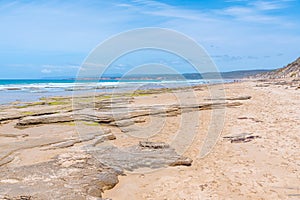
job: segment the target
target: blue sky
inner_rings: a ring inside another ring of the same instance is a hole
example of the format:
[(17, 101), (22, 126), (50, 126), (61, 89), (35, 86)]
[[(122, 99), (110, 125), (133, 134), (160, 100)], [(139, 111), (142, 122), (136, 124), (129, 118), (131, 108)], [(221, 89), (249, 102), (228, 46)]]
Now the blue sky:
[[(300, 56), (300, 4), (298, 0), (184, 0), (113, 0), (109, 1), (101, 0), (46, 1), (42, 0), (36, 1), (25, 0), (21, 1), (0, 1), (0, 78), (35, 78), (48, 77), (75, 76), (81, 64), (91, 50), (104, 40), (115, 34), (132, 29), (147, 27), (159, 27), (173, 29), (183, 33), (193, 38), (206, 49), (217, 65), (220, 71), (255, 69), (269, 69), (282, 67)], [(118, 63), (118, 66), (131, 66), (133, 62), (129, 59), (123, 59), (123, 63)], [(159, 58), (153, 58), (157, 63)], [(181, 72), (188, 72), (184, 68)]]

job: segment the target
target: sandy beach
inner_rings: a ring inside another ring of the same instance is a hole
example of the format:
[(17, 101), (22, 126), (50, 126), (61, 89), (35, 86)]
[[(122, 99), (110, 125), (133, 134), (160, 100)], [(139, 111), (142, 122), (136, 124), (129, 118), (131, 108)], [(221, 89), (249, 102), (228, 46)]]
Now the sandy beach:
[[(0, 199), (112, 199), (116, 200), (131, 199), (163, 200), (204, 199), (300, 199), (300, 134), (300, 88), (299, 81), (247, 81), (224, 84), (226, 98), (220, 103), (225, 109), (224, 122), (212, 122), (222, 124), (222, 131), (213, 149), (204, 157), (199, 156), (210, 126), (214, 126), (211, 122), (213, 111), (218, 101), (210, 100), (211, 94), (205, 85), (192, 88), (194, 96), (190, 97), (186, 89), (151, 91), (145, 91), (134, 94), (123, 94), (119, 95), (80, 99), (81, 104), (72, 107), (71, 98), (50, 98), (24, 105), (2, 106), (0, 114), (0, 173)], [(190, 129), (182, 129), (188, 133), (197, 130), (192, 141), (181, 154), (167, 145), (174, 140), (174, 135), (182, 125), (180, 121), (182, 117), (199, 122), (194, 128), (191, 123)], [(83, 104), (87, 102), (93, 102), (93, 109)], [(178, 95), (184, 99), (184, 109), (182, 101), (178, 104)], [(107, 114), (110, 109), (114, 110), (113, 115)], [(120, 154), (118, 149), (127, 149)], [(148, 127), (146, 133), (142, 127)], [(132, 155), (138, 155), (138, 158), (133, 158)], [(136, 127), (141, 127), (142, 132)], [(126, 110), (126, 116), (122, 111)], [(195, 119), (196, 114), (200, 117)], [(162, 127), (157, 126), (162, 123)]]
[(64, 1), (18, 0), (1, 0), (0, 8), (0, 200), (300, 200), (300, 8), (300, 0), (115, 0)]

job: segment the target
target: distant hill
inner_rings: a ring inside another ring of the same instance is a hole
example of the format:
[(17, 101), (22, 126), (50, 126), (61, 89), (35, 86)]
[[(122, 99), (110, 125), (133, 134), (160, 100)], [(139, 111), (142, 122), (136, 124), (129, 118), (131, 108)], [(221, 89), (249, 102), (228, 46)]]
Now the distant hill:
[[(220, 75), (221, 75), (223, 79), (240, 79), (251, 76), (254, 76), (261, 73), (269, 72), (271, 70), (241, 70), (239, 71), (221, 72)], [(217, 73), (204, 73), (203, 76), (204, 78), (209, 79), (214, 79), (218, 77), (216, 74)]]
[(214, 72), (202, 73), (203, 74), (197, 73), (185, 73), (181, 75), (175, 74), (165, 74), (155, 75), (157, 74), (151, 75), (129, 75), (125, 77), (122, 78), (124, 79), (142, 79), (163, 80), (180, 80), (185, 79), (189, 80), (206, 79), (219, 79), (221, 74), (222, 79), (241, 79), (249, 76), (253, 76), (257, 74), (265, 72), (269, 72), (271, 70), (243, 70), (239, 71), (223, 72), (218, 73)]
[[(239, 71), (222, 72), (218, 73), (214, 72), (202, 73), (203, 74), (197, 73), (186, 73), (179, 75), (181, 74), (148, 74), (150, 75), (144, 74), (132, 74), (123, 76), (120, 74), (105, 74), (100, 78), (100, 80), (118, 80), (122, 79), (123, 80), (183, 80), (187, 79), (188, 80), (209, 79), (219, 79), (221, 74), (222, 79), (240, 79), (252, 76), (253, 77), (257, 75), (258, 74), (262, 74), (270, 72), (272, 70), (241, 70)], [(77, 78), (63, 77), (47, 77), (43, 79), (61, 79), (74, 80)], [(87, 77), (83, 78), (80, 78), (80, 80), (99, 80), (99, 79), (98, 77)]]
[(295, 61), (282, 68), (272, 71), (264, 73), (258, 74), (250, 78), (267, 79), (273, 79), (290, 78), (299, 78), (300, 76), (300, 57)]

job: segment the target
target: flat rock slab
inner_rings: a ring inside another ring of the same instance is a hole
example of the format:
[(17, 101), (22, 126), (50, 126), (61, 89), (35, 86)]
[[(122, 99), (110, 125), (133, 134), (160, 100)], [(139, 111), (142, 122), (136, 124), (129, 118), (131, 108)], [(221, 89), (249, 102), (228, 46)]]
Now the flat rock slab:
[[(168, 145), (163, 143), (141, 142), (137, 145), (123, 149), (119, 149), (114, 146), (107, 146), (107, 144), (97, 145), (99, 146), (92, 145), (83, 148), (89, 151), (75, 151), (62, 154), (55, 158), (51, 161), (22, 167), (12, 167), (8, 169), (5, 167), (0, 168), (0, 200), (4, 199), (9, 200), (21, 199), (40, 200), (52, 199), (61, 200), (69, 200), (101, 199), (101, 195), (103, 191), (113, 188), (118, 182), (118, 176), (123, 174), (124, 170), (133, 171), (140, 168), (147, 168), (156, 169), (169, 166), (176, 166), (181, 165), (190, 166), (193, 160), (179, 155)], [(107, 134), (106, 137), (113, 137), (113, 135)]]
[(107, 146), (102, 146), (99, 148), (92, 149), (92, 148), (89, 149), (91, 154), (96, 158), (106, 165), (116, 169), (122, 169), (132, 171), (142, 168), (156, 169), (163, 168), (169, 166), (176, 166), (180, 165), (189, 166), (192, 164), (192, 160), (186, 157), (181, 156), (176, 153), (175, 150), (168, 145), (164, 143), (141, 142), (137, 145), (121, 149), (111, 145)]
[(41, 124), (45, 124), (58, 123), (74, 121), (72, 113), (60, 113), (58, 114), (54, 114), (38, 116), (31, 116), (25, 117), (19, 121), (16, 125), (16, 127), (22, 127), (32, 125)]
[(85, 152), (74, 152), (72, 153), (66, 153), (61, 155), (52, 161), (34, 165), (14, 168), (9, 170), (4, 168), (0, 168), (1, 177), (0, 182), (0, 194), (2, 195), (2, 199), (20, 199), (41, 200), (57, 199), (66, 200), (85, 200), (89, 198), (96, 198), (100, 199), (103, 189), (109, 189), (115, 186), (118, 182), (118, 172), (108, 167), (104, 166), (101, 162)]
[[(234, 102), (230, 103), (222, 102), (215, 102), (211, 103), (196, 104), (182, 105), (176, 104), (170, 105), (166, 105), (152, 106), (151, 108), (142, 106), (136, 107), (129, 107), (125, 103), (124, 108), (118, 108), (111, 107), (111, 109), (98, 111), (91, 108), (87, 108), (76, 110), (73, 112), (60, 113), (39, 115), (26, 116), (15, 118), (19, 120), (16, 125), (17, 128), (24, 128), (29, 127), (35, 125), (48, 124), (68, 122), (79, 121), (89, 121), (97, 123), (108, 123), (108, 124), (120, 127), (125, 127), (134, 124), (134, 122), (129, 120), (139, 117), (146, 116), (159, 116), (157, 115), (166, 116), (175, 116), (185, 112), (197, 111), (202, 110), (219, 109), (223, 109), (226, 107), (237, 107), (243, 104), (239, 102)], [(251, 99), (250, 95), (245, 97), (233, 98), (230, 100), (240, 100)]]

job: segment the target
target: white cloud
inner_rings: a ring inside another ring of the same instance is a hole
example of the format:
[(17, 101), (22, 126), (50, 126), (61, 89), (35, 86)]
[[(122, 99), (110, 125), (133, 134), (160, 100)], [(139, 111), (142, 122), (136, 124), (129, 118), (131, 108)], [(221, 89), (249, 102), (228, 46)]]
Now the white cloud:
[(40, 71), (43, 73), (46, 74), (52, 73), (52, 71), (48, 69), (44, 69)]
[(168, 4), (152, 0), (135, 0), (131, 1), (133, 2), (132, 6), (139, 10), (139, 12), (144, 13), (142, 14), (157, 16), (161, 17), (176, 18), (184, 19), (189, 20), (191, 20), (208, 19), (213, 20), (207, 16), (204, 12), (199, 11), (190, 9), (186, 9), (174, 6), (172, 6)]
[(133, 7), (133, 6), (129, 4), (122, 3), (120, 4), (115, 4), (116, 6), (121, 7), (125, 7), (129, 8)]
[(63, 69), (78, 69), (81, 67), (78, 65), (52, 65), (46, 64), (41, 66), (44, 68), (49, 69), (50, 69), (55, 71)]
[(268, 10), (274, 10), (283, 9), (287, 7), (288, 7), (287, 2), (288, 1), (253, 1), (255, 2), (250, 2), (249, 5), (252, 5), (259, 10), (263, 10), (261, 11)]
[[(216, 14), (220, 15), (233, 17), (235, 19), (240, 21), (251, 22), (262, 24), (273, 24), (281, 25), (287, 27), (294, 25), (290, 22), (287, 22), (286, 18), (282, 16), (276, 15), (269, 12), (267, 11), (278, 10), (288, 8), (293, 0), (272, 0), (266, 1), (262, 0), (259, 0), (255, 1), (238, 1), (244, 3), (241, 5), (232, 5), (215, 11)], [(236, 2), (236, 0), (230, 1), (231, 2)]]
[(41, 73), (47, 74), (54, 73), (58, 73), (69, 72), (75, 70), (79, 70), (80, 66), (74, 65), (52, 65), (46, 64), (41, 66), (43, 69), (42, 68)]
[(217, 9), (208, 9), (204, 10), (190, 9), (186, 9), (179, 6), (173, 6), (168, 4), (153, 0), (132, 0), (130, 6), (137, 11), (143, 14), (156, 16), (159, 17), (164, 17), (168, 20), (173, 19), (192, 20), (196, 23), (197, 21), (206, 22), (215, 22), (219, 20), (225, 20), (224, 17), (228, 16), (232, 17), (237, 20), (242, 21), (259, 23), (264, 24), (277, 24), (285, 26), (290, 26), (292, 22), (288, 22), (284, 17), (268, 13), (268, 11), (273, 10), (278, 10), (288, 8), (293, 0), (258, 0), (254, 1), (246, 0), (227, 0), (228, 5), (223, 8)]

